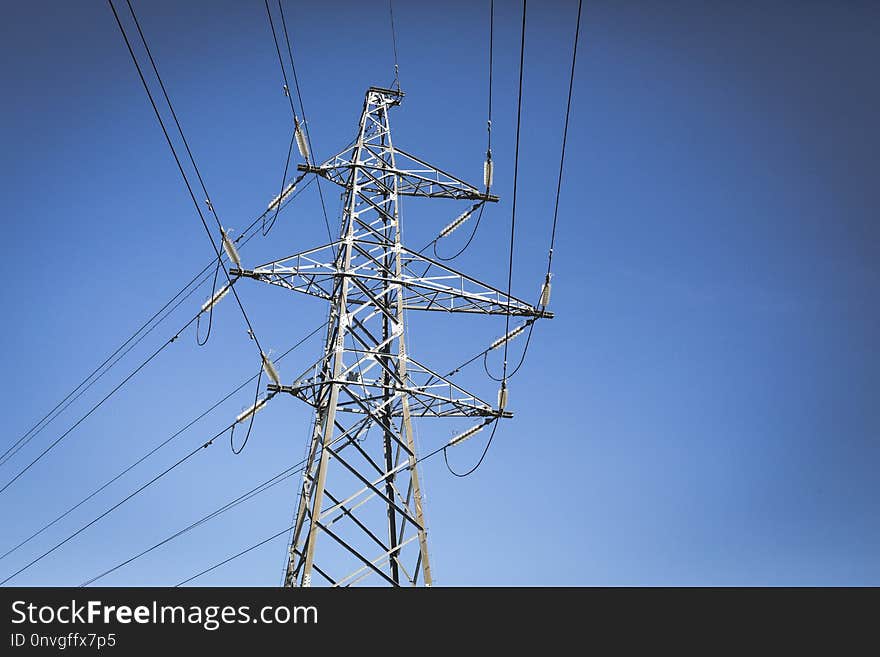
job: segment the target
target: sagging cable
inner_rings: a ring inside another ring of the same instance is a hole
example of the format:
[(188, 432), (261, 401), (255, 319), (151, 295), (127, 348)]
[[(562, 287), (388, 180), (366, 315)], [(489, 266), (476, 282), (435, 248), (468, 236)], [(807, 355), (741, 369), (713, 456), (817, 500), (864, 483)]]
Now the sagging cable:
[[(235, 455), (239, 455), (244, 449), (250, 437), (256, 413), (264, 408), (268, 401), (274, 397), (277, 392), (271, 392), (261, 399), (259, 397), (259, 392), (266, 359), (263, 354), (263, 364), (258, 372), (254, 402), (249, 408), (243, 411), (237, 416), (235, 421), (230, 428), (230, 449)], [(244, 422), (245, 420), (249, 420), (247, 432), (245, 437), (240, 447), (236, 449), (234, 442), (234, 433), (236, 425)]]
[[(492, 418), (487, 420), (482, 424), (474, 427), (455, 437), (445, 446), (442, 449), (446, 466), (449, 472), (455, 476), (461, 478), (467, 477), (478, 469), (483, 462), (493, 441), (496, 432), (498, 427), (497, 418)], [(477, 463), (466, 472), (460, 473), (453, 470), (448, 460), (447, 449), (452, 446), (456, 445), (479, 432), (487, 425), (495, 422), (489, 438)]]
[[(202, 305), (199, 313), (196, 317), (196, 327), (195, 336), (197, 345), (201, 347), (206, 345), (210, 337), (213, 323), (213, 308), (220, 299), (227, 294), (231, 286), (231, 282), (226, 283), (218, 292), (216, 286), (221, 264), (218, 260), (215, 269), (212, 284), (212, 296)], [(204, 339), (199, 338), (201, 315), (208, 311), (208, 328)]]

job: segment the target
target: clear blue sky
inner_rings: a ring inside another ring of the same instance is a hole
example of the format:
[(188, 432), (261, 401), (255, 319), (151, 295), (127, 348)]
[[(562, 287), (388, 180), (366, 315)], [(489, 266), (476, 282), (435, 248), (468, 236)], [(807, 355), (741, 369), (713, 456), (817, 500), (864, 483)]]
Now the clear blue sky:
[[(437, 585), (880, 584), (878, 347), (880, 283), (878, 86), (880, 11), (869, 3), (586, 2), (560, 217), (552, 307), (558, 318), (538, 326), (526, 364), (510, 384), (514, 419), (503, 424), (483, 467), (468, 480), (453, 479), (440, 459), (424, 464), (430, 544)], [(4, 220), (1, 274), (4, 450), (210, 259), (211, 252), (105, 2), (9, 3), (0, 30), (0, 165)], [(262, 2), (136, 2), (136, 7), (222, 220), (240, 231), (276, 194), (291, 124)], [(70, 505), (256, 371), (258, 365), (233, 302), (218, 305), (212, 340), (200, 350), (190, 330), (0, 497), (0, 553)], [(74, 585), (164, 537), (303, 457), (309, 411), (295, 399), (278, 398), (258, 417), (249, 445), (239, 457), (217, 443), (11, 583)], [(391, 115), (396, 143), (465, 178), (479, 181), (485, 148), (487, 3), (396, 3), (404, 104)], [(286, 3), (300, 79), (317, 156), (324, 158), (351, 141), (366, 87), (390, 83), (392, 64), (387, 5), (374, 2)], [(545, 267), (576, 2), (530, 2), (514, 291), (535, 299)], [(103, 580), (110, 585), (169, 585), (289, 525), (296, 485), (289, 481)], [(520, 5), (500, 0), (497, 4), (494, 143), (500, 204), (490, 208), (461, 268), (501, 285), (505, 280), (512, 180)], [(249, 388), (0, 566), (5, 577), (223, 427), (248, 403)], [(324, 319), (321, 302), (245, 281), (239, 288), (263, 344), (282, 352)], [(502, 318), (411, 318), (413, 355), (444, 370), (478, 351), (503, 332)], [(208, 293), (204, 288), (0, 471), (4, 483), (190, 317)], [(242, 253), (249, 265), (314, 246), (326, 238), (313, 187), (282, 215), (270, 237), (254, 239)], [(278, 585), (286, 547), (278, 540), (196, 581), (206, 585)], [(429, 239), (459, 210), (455, 205), (410, 203), (404, 207), (405, 239), (415, 247)], [(431, 450), (469, 423), (437, 421), (418, 425), (422, 450)], [(282, 376), (292, 376), (320, 355), (315, 339), (281, 363)], [(456, 468), (470, 467), (484, 445), (477, 437), (449, 454)], [(477, 366), (462, 373), (461, 382), (492, 399), (496, 389)], [(338, 226), (338, 194), (325, 184), (331, 220)]]

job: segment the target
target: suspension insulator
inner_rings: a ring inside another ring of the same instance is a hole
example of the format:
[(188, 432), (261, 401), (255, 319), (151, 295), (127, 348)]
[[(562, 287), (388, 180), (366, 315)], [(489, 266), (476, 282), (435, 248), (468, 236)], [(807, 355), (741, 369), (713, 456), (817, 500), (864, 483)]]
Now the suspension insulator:
[(309, 152), (305, 136), (303, 130), (298, 121), (295, 123), (295, 137), (300, 155), (308, 164), (309, 160)]
[(295, 190), (296, 186), (294, 182), (290, 182), (283, 190), (282, 193), (274, 197), (270, 202), (266, 210), (272, 210), (278, 205), (284, 202), (291, 193)]
[(470, 428), (462, 433), (454, 437), (449, 441), (448, 446), (454, 446), (466, 440), (482, 430), (486, 424), (483, 423)]
[(499, 390), (498, 395), (498, 409), (502, 410), (507, 407), (508, 397), (508, 389), (505, 381)]
[(549, 305), (551, 294), (551, 284), (549, 278), (548, 278), (543, 285), (541, 292), (540, 301), (540, 306), (545, 307)]
[(494, 163), (491, 159), (487, 159), (484, 163), (484, 185), (487, 189), (490, 188), (493, 183), (494, 173)]
[(269, 397), (268, 396), (259, 400), (253, 405), (241, 413), (236, 417), (236, 423), (240, 423), (247, 419), (254, 414), (263, 408), (268, 401)]
[(264, 354), (262, 354), (262, 359), (263, 367), (266, 373), (273, 382), (274, 383), (279, 386), (281, 385), (280, 376), (277, 369), (272, 361)]
[(439, 234), (438, 239), (446, 237), (462, 225), (474, 212), (477, 206), (474, 206), (460, 215), (443, 229)]
[(209, 310), (219, 302), (223, 297), (227, 295), (230, 289), (230, 285), (227, 283), (222, 287), (214, 293), (214, 295), (203, 304), (201, 308), (201, 312), (205, 312)]
[(241, 259), (237, 249), (234, 244), (229, 238), (226, 232), (222, 231), (222, 242), (224, 250), (229, 258), (237, 267), (241, 268)]
[(529, 323), (525, 323), (520, 326), (513, 329), (503, 336), (494, 341), (488, 349), (493, 350), (501, 346), (506, 342), (516, 337), (525, 330)]

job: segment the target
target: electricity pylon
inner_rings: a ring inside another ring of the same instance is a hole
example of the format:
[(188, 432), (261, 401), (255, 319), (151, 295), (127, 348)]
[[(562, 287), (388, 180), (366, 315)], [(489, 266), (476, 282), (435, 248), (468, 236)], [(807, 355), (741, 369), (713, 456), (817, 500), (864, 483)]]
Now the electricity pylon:
[[(459, 442), (500, 417), (512, 417), (501, 399), (497, 407), (471, 394), (412, 357), (406, 350), (405, 310), (520, 316), (533, 319), (553, 315), (402, 246), (398, 198), (402, 196), (455, 199), (475, 202), (461, 221), (483, 203), (499, 199), (449, 174), (393, 146), (388, 113), (404, 97), (400, 91), (371, 87), (367, 92), (355, 144), (320, 165), (300, 164), (299, 171), (316, 173), (346, 190), (340, 237), (335, 242), (250, 269), (232, 268), (230, 275), (252, 278), (329, 301), (330, 307), (324, 355), (290, 385), (269, 384), (269, 394), (288, 393), (315, 407), (315, 415), (285, 576), (285, 586), (311, 586), (315, 573), (333, 586), (353, 585), (369, 578), (394, 585), (432, 583), (417, 455), (412, 426), (412, 417), (478, 417), (481, 423), (457, 437)], [(382, 439), (369, 439), (370, 428), (377, 427)]]

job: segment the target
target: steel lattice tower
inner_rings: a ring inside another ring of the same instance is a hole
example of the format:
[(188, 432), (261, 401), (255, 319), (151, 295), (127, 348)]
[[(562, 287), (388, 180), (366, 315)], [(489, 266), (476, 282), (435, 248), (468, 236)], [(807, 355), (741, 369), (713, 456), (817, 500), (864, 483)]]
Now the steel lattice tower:
[[(512, 414), (476, 397), (413, 358), (406, 350), (405, 310), (545, 317), (553, 315), (402, 246), (398, 199), (405, 196), (467, 200), (479, 204), (499, 199), (393, 146), (388, 111), (402, 101), (401, 91), (372, 87), (367, 92), (355, 144), (320, 165), (299, 164), (300, 171), (318, 174), (346, 190), (340, 236), (336, 242), (249, 269), (232, 268), (230, 275), (248, 277), (324, 299), (330, 303), (324, 355), (290, 385), (269, 384), (269, 394), (289, 393), (314, 407), (315, 413), (284, 585), (310, 587), (315, 573), (332, 586), (351, 585), (372, 577), (369, 583), (431, 585), (432, 580), (412, 423), (412, 417), (475, 417), (483, 425)], [(378, 428), (381, 440), (366, 436), (372, 427)]]

